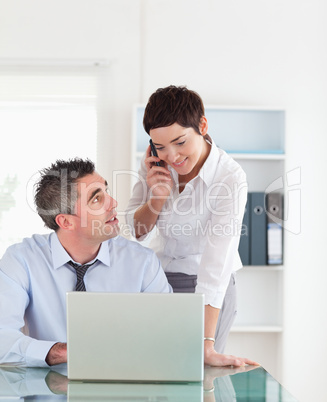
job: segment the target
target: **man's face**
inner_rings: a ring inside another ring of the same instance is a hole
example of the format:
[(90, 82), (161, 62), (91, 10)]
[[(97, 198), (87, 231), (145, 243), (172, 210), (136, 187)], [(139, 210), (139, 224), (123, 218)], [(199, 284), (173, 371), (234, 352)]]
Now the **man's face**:
[(73, 218), (77, 235), (83, 240), (89, 240), (94, 243), (100, 243), (106, 240), (117, 236), (119, 232), (119, 228), (116, 209), (117, 203), (107, 192), (107, 182), (98, 174), (95, 172), (77, 180), (78, 196), (75, 208), (75, 214)]

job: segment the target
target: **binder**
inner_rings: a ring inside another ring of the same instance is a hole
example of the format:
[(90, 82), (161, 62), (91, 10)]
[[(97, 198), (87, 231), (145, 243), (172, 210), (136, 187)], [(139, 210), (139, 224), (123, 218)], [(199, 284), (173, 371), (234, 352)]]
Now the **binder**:
[(250, 265), (250, 210), (249, 212), (250, 206), (250, 200), (248, 195), (248, 199), (245, 208), (244, 217), (243, 217), (241, 233), (239, 247), (238, 251), (243, 265)]
[(283, 263), (283, 230), (282, 226), (283, 210), (283, 193), (273, 192), (266, 195), (267, 217), (267, 242), (268, 264), (271, 265), (277, 265)]
[(254, 192), (250, 194), (250, 203), (251, 207), (250, 218), (251, 233), (250, 252), (250, 259), (251, 265), (267, 265), (267, 222), (265, 208), (265, 192)]

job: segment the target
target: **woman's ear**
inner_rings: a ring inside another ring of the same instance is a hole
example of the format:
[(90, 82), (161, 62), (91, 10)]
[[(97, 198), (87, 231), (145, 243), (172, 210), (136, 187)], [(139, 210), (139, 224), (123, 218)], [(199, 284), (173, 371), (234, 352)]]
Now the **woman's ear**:
[(63, 214), (58, 214), (55, 219), (56, 222), (59, 227), (60, 228), (66, 230), (72, 230), (73, 228), (73, 223), (71, 219), (71, 215)]
[(208, 130), (208, 122), (205, 116), (202, 116), (200, 122), (199, 129), (202, 136), (205, 136), (207, 134)]

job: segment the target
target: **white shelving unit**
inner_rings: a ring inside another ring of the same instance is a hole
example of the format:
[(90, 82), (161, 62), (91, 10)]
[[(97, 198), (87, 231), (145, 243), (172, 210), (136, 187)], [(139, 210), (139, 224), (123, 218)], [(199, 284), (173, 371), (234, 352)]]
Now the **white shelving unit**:
[[(238, 299), (238, 313), (231, 331), (225, 353), (248, 357), (261, 363), (271, 374), (281, 381), (282, 377), (281, 369), (283, 330), (283, 282), (284, 266), (246, 266), (237, 273)], [(267, 187), (279, 179), (284, 177), (285, 171), (285, 110), (273, 108), (228, 108), (217, 106), (209, 106), (206, 110), (209, 126), (209, 131), (211, 135), (211, 120), (215, 121), (214, 126), (218, 132), (214, 133), (213, 137), (218, 145), (220, 137), (224, 138), (224, 142), (220, 146), (227, 151), (232, 148), (231, 156), (242, 166), (246, 173), (249, 185), (249, 192), (256, 191), (265, 191)], [(239, 120), (239, 124), (233, 123), (232, 132), (225, 127), (231, 119)], [(215, 115), (220, 113), (226, 118), (225, 124), (218, 125), (222, 118), (221, 116), (215, 120)], [(247, 134), (252, 127), (251, 136)], [(251, 152), (251, 148), (255, 148), (255, 152)], [(230, 139), (232, 144), (228, 144)]]
[(266, 160), (266, 161), (270, 160), (274, 161), (279, 160), (285, 160), (285, 154), (261, 154), (251, 153), (247, 154), (237, 153), (228, 153), (236, 160), (254, 160), (252, 161), (259, 160)]
[(232, 333), (281, 333), (282, 331), (282, 327), (280, 326), (234, 326), (231, 330)]
[[(249, 186), (249, 192), (265, 191), (268, 186), (284, 177), (285, 165), (285, 111), (277, 108), (243, 107), (228, 107), (217, 105), (209, 105), (205, 108), (209, 126), (208, 134), (212, 137), (216, 144), (230, 154), (242, 167), (246, 173)], [(282, 381), (281, 367), (283, 328), (283, 266), (247, 266), (237, 272), (238, 300), (238, 314), (231, 331), (225, 353), (251, 358), (264, 366), (273, 376)], [(132, 145), (133, 169), (136, 171), (149, 141), (148, 135), (144, 132), (142, 124), (144, 105), (136, 105), (134, 111), (134, 129)]]

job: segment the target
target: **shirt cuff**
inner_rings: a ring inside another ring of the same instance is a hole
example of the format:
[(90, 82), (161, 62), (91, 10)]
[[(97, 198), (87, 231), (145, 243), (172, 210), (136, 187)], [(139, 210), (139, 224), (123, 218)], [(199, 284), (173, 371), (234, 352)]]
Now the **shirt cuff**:
[(212, 307), (221, 309), (224, 300), (225, 294), (225, 292), (218, 292), (220, 291), (214, 292), (208, 292), (208, 289), (205, 288), (200, 286), (196, 286), (196, 293), (200, 293), (204, 294), (205, 298), (204, 299), (204, 304), (212, 306)]
[(147, 240), (147, 239), (150, 235), (151, 232), (148, 233), (141, 236), (137, 238), (135, 237), (135, 233), (134, 231), (133, 235), (138, 242), (143, 242), (141, 241)]
[(52, 346), (58, 342), (49, 341), (45, 341), (35, 340), (33, 339), (28, 347), (26, 351), (26, 360), (27, 366), (32, 367), (49, 367), (45, 360), (48, 353)]

